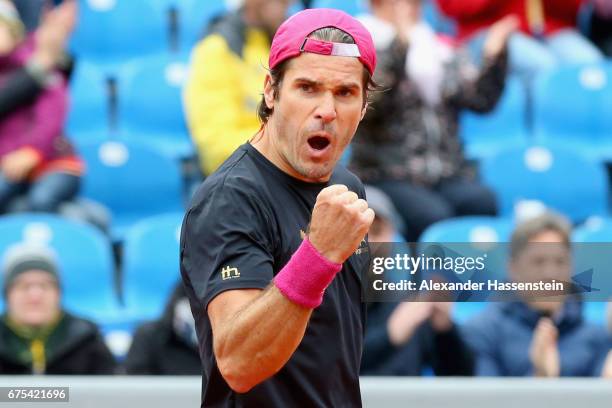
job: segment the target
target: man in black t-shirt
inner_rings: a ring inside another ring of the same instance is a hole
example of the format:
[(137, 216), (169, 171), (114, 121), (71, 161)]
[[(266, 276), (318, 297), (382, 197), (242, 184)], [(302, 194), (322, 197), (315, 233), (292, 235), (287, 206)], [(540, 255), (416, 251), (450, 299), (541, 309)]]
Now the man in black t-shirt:
[(312, 9), (300, 12), (287, 20), (278, 30), (273, 40), (262, 102), (258, 113), (264, 125), (252, 141), (241, 146), (217, 171), (207, 178), (194, 197), (183, 224), (181, 240), (181, 272), (196, 323), (203, 368), (202, 407), (361, 407), (359, 376), (365, 311), (361, 300), (361, 275), (370, 260), (365, 236), (375, 215), (366, 203), (362, 183), (345, 169), (336, 165), (364, 115), (376, 59), (372, 38), (361, 24), (345, 13), (329, 9)]

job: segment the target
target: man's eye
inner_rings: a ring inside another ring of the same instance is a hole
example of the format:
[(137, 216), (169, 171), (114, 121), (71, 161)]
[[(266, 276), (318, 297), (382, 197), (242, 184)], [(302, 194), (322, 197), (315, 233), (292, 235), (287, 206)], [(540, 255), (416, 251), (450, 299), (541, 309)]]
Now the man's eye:
[(312, 92), (313, 88), (312, 85), (306, 84), (302, 84), (301, 86), (300, 84), (300, 89), (305, 92)]

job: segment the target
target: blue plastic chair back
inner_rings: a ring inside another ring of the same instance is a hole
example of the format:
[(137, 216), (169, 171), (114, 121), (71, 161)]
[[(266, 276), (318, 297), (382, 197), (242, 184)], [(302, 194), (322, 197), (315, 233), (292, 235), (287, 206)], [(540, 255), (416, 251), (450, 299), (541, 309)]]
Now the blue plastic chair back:
[(497, 193), (501, 216), (512, 216), (516, 205), (525, 200), (538, 201), (568, 216), (575, 222), (580, 222), (593, 215), (603, 215), (607, 213), (608, 188), (607, 175), (603, 164), (595, 162), (576, 152), (558, 147), (531, 146), (527, 148), (511, 148), (483, 161), (480, 170), (484, 182)]
[(433, 27), (435, 31), (441, 33), (452, 36), (455, 36), (457, 30), (456, 25), (453, 20), (447, 17), (438, 9), (437, 5), (434, 0), (426, 0), (422, 2), (423, 11), (422, 11), (424, 19)]
[(119, 61), (147, 54), (165, 51), (169, 49), (169, 38), (170, 16), (166, 9), (159, 7), (150, 0), (80, 0), (77, 26), (71, 40), (70, 48), (77, 56), (102, 61)]
[(182, 157), (192, 155), (194, 150), (188, 131), (184, 115), (182, 99), (182, 89), (188, 73), (188, 61), (166, 55), (160, 55), (155, 57), (139, 60), (134, 62), (128, 78), (122, 82), (120, 113), (122, 128), (121, 134), (126, 137), (156, 147), (171, 157)]
[(573, 233), (572, 240), (573, 242), (584, 243), (612, 243), (612, 219), (605, 217), (595, 217), (575, 229)]
[(538, 77), (534, 87), (534, 127), (536, 135), (539, 139), (548, 143), (562, 142), (572, 147), (576, 146), (597, 157), (612, 157), (612, 62), (583, 66), (564, 66), (548, 73), (544, 73)]
[[(578, 272), (591, 269), (593, 273), (592, 278), (591, 285), (595, 288), (608, 292), (612, 282), (609, 276), (609, 256), (612, 245), (612, 220), (608, 217), (593, 217), (586, 222), (575, 229), (572, 235), (574, 262), (577, 266)], [(588, 301), (584, 303), (584, 314), (587, 319), (597, 324), (606, 325), (606, 312), (607, 302)]]
[(108, 136), (112, 129), (111, 108), (111, 95), (109, 85), (109, 79), (113, 75), (96, 64), (86, 61), (78, 60), (70, 84), (70, 108), (66, 125), (66, 131), (71, 140), (79, 144), (93, 139), (97, 140)]
[(508, 242), (513, 228), (513, 222), (508, 219), (484, 216), (470, 216), (447, 219), (433, 224), (424, 231), (420, 238), (420, 242), (433, 243), (464, 243), (487, 242), (493, 243), (498, 242)]
[(224, 2), (218, 1), (183, 0), (164, 0), (175, 4), (179, 14), (179, 22), (180, 20), (179, 31), (181, 48), (182, 52), (189, 52), (193, 47), (203, 36), (210, 21), (217, 16), (227, 12)]
[(142, 316), (143, 319), (152, 319), (160, 316), (173, 288), (180, 279), (179, 266), (179, 252), (180, 230), (184, 213), (173, 213), (143, 220), (129, 229), (126, 234), (124, 243), (123, 294), (126, 308), (136, 315)]
[(338, 9), (344, 11), (349, 14), (355, 16), (359, 14), (367, 12), (368, 9), (366, 0), (313, 0), (311, 7), (314, 8), (331, 8)]
[(70, 312), (92, 318), (103, 312), (117, 309), (118, 303), (114, 288), (114, 270), (111, 246), (107, 238), (100, 232), (89, 225), (72, 222), (52, 215), (30, 214), (20, 214), (0, 217), (0, 253), (4, 254), (11, 246), (26, 242), (30, 244), (44, 245), (49, 247), (57, 254), (62, 292), (62, 303)]
[(155, 149), (144, 145), (133, 143), (105, 142), (107, 143), (85, 145), (81, 147), (81, 153), (86, 162), (87, 168), (81, 195), (105, 204), (111, 210), (113, 217), (112, 234), (115, 239), (121, 239), (126, 227), (144, 218), (168, 212), (183, 211), (182, 180), (178, 163)]
[[(486, 261), (484, 261), (486, 272), (477, 272), (473, 277), (475, 281), (484, 281), (488, 279), (503, 279), (507, 276), (508, 248), (507, 243), (509, 242), (513, 227), (513, 220), (486, 216), (470, 216), (449, 219), (437, 222), (426, 229), (420, 237), (419, 251), (425, 253), (432, 249), (430, 244), (441, 244), (444, 248), (457, 256), (480, 257), (486, 254)], [(472, 306), (461, 306), (458, 310), (465, 311), (471, 310)]]
[(478, 114), (467, 111), (461, 115), (460, 131), (465, 147), (466, 155), (470, 158), (479, 159), (493, 155), (505, 147), (516, 145), (526, 144), (527, 140), (526, 136), (528, 132), (526, 126), (526, 91), (520, 80), (516, 78), (510, 78), (506, 84), (505, 90), (495, 110), (487, 114)]

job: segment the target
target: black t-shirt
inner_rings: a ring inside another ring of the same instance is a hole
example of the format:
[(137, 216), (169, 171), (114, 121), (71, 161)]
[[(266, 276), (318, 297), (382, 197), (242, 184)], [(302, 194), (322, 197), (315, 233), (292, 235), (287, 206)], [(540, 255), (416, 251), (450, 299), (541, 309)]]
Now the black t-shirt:
[(210, 301), (222, 291), (244, 288), (266, 288), (302, 243), (302, 231), (306, 231), (318, 193), (329, 184), (344, 184), (364, 199), (364, 189), (358, 178), (342, 167), (337, 167), (328, 183), (307, 183), (291, 177), (275, 166), (248, 143), (236, 150), (217, 172), (207, 178), (194, 197), (184, 221), (181, 236), (181, 272), (194, 314), (204, 369), (202, 407), (361, 407), (359, 375), (364, 329), (365, 307), (361, 300), (361, 276), (369, 261), (366, 241), (347, 261), (326, 291), (322, 305), (313, 311), (304, 338), (288, 362), (277, 374), (243, 394), (233, 392), (220, 373), (213, 352), (211, 326), (206, 310)]

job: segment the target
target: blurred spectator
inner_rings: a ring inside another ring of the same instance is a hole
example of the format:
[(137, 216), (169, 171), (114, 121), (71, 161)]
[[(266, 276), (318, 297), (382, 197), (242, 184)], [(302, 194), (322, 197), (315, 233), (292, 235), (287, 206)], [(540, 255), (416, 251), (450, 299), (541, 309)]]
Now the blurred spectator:
[[(361, 375), (393, 375), (420, 376), (426, 368), (431, 367), (436, 375), (473, 375), (473, 358), (450, 317), (451, 303), (437, 302), (407, 302), (401, 303), (377, 302), (367, 304), (367, 325), (361, 369)], [(392, 242), (397, 234), (393, 220), (399, 218), (391, 202), (380, 190), (367, 186), (366, 195), (369, 206), (375, 211), (376, 217), (368, 234), (371, 247), (376, 247), (376, 242), (385, 243)], [(379, 249), (386, 248), (390, 247), (382, 244)]]
[[(472, 319), (465, 327), (465, 336), (477, 357), (477, 376), (531, 376), (548, 377), (571, 376), (600, 376), (610, 345), (609, 338), (604, 328), (586, 322), (582, 316), (582, 304), (568, 293), (563, 297), (564, 301), (552, 300), (549, 296), (558, 295), (558, 291), (524, 295), (517, 301), (492, 304), (480, 315)], [(570, 239), (571, 227), (566, 219), (555, 214), (547, 213), (519, 224), (511, 237), (509, 266), (510, 280), (518, 282), (533, 282), (544, 281), (571, 282), (572, 268), (572, 259)]]
[(125, 362), (126, 374), (141, 375), (201, 375), (202, 367), (199, 355), (194, 319), (182, 283), (178, 283), (166, 307), (164, 314), (159, 320), (144, 324), (138, 328)]
[(40, 93), (44, 91), (46, 84), (50, 82), (56, 68), (68, 75), (73, 63), (64, 51), (66, 43), (74, 26), (77, 12), (76, 2), (70, 0), (46, 14), (42, 24), (34, 35), (34, 51), (29, 57), (24, 65), (15, 67), (9, 72), (4, 73), (5, 77), (0, 84), (0, 120), (19, 107), (32, 103)]
[[(54, 75), (48, 76), (44, 90), (33, 101), (14, 110), (0, 121), (0, 214), (10, 210), (10, 205), (19, 196), (26, 197), (22, 210), (52, 212), (57, 210), (60, 204), (73, 198), (78, 191), (83, 165), (68, 141), (63, 135), (63, 127), (68, 106), (66, 79), (56, 71)], [(0, 84), (5, 82), (17, 69), (27, 66), (27, 62), (35, 52), (36, 35), (25, 37), (23, 27), (12, 4), (6, 0), (1, 0), (0, 5)]]
[[(612, 379), (612, 349), (608, 354), (604, 367), (602, 375), (605, 379), (606, 378)], [(612, 302), (609, 302), (607, 312), (607, 326), (608, 332), (612, 337)]]
[(608, 354), (604, 367), (602, 374), (602, 377), (610, 379), (612, 379), (612, 352), (611, 350)]
[(49, 374), (54, 375), (113, 374), (116, 362), (105, 344), (95, 324), (71, 315), (60, 308), (61, 296), (59, 273), (55, 255), (49, 248), (24, 244), (20, 244), (9, 249), (4, 256), (4, 294), (7, 305), (7, 312), (0, 321), (0, 374)]
[(591, 20), (590, 33), (591, 38), (608, 57), (612, 57), (612, 0), (594, 0), (594, 8)]
[(237, 12), (228, 14), (212, 22), (208, 30), (208, 35), (196, 45), (193, 52), (189, 78), (185, 90), (185, 110), (191, 134), (198, 151), (202, 169), (205, 175), (212, 173), (235, 149), (255, 134), (260, 126), (256, 113), (266, 72), (264, 64), (268, 59), (271, 38), (286, 16), (290, 0), (245, 0), (243, 5)]
[(351, 166), (364, 182), (377, 186), (391, 198), (406, 224), (408, 241), (416, 241), (423, 230), (432, 223), (452, 216), (475, 214), (496, 214), (496, 204), (494, 194), (475, 180), (473, 172), (466, 163), (458, 133), (459, 113), (464, 109), (485, 113), (494, 108), (504, 89), (506, 73), (506, 40), (517, 24), (513, 19), (505, 19), (494, 25), (489, 33), (485, 47), (486, 62), (479, 71), (469, 60), (465, 52), (455, 50), (433, 32), (432, 28), (422, 19), (421, 0), (373, 0), (371, 4), (373, 14), (359, 18), (373, 35), (378, 51), (379, 62), (375, 78), (387, 91), (376, 94), (372, 110), (368, 111), (353, 140)]
[(501, 18), (511, 15), (518, 17), (522, 33), (517, 33), (512, 36), (509, 46), (512, 70), (527, 77), (541, 70), (549, 69), (563, 63), (579, 64), (596, 62), (602, 59), (602, 54), (590, 41), (580, 34), (576, 28), (579, 10), (586, 0), (437, 0), (440, 9), (449, 17), (457, 21), (459, 41), (471, 41), (473, 46), (477, 48), (488, 29)]
[(28, 33), (34, 31), (39, 25), (45, 13), (53, 7), (63, 3), (63, 0), (12, 0), (16, 7)]

